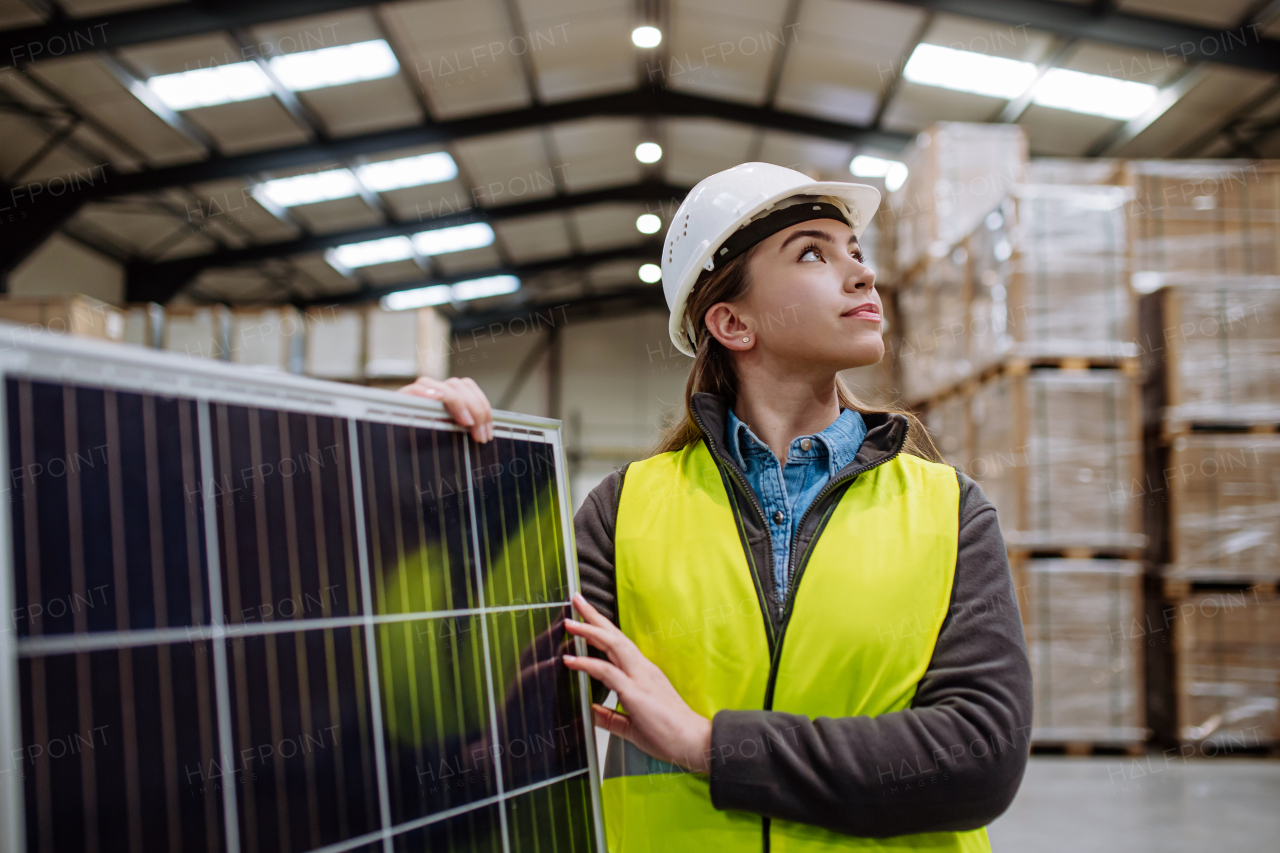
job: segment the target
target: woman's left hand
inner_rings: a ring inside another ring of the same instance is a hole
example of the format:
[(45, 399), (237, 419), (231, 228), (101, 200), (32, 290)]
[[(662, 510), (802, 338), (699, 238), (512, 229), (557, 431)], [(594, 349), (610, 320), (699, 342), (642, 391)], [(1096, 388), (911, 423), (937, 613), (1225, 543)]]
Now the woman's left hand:
[(568, 632), (582, 637), (591, 645), (607, 654), (608, 660), (564, 654), (565, 664), (572, 669), (585, 672), (616, 692), (625, 713), (614, 711), (593, 702), (595, 724), (629, 741), (648, 755), (680, 766), (695, 773), (709, 773), (712, 722), (689, 707), (659, 667), (649, 661), (630, 638), (593, 608), (581, 594), (574, 594), (573, 605), (586, 621), (565, 620)]

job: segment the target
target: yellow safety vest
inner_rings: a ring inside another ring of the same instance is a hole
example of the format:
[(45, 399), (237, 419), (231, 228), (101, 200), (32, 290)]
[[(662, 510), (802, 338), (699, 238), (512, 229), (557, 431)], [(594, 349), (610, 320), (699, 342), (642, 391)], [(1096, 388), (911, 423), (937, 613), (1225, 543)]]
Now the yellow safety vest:
[[(958, 543), (959, 485), (954, 468), (902, 453), (854, 477), (839, 500), (828, 504), (817, 536), (800, 559), (781, 636), (773, 639), (753, 573), (772, 572), (772, 566), (755, 565), (739, 534), (737, 515), (745, 510), (728, 490), (720, 467), (702, 440), (629, 466), (625, 476), (616, 519), (615, 559), (620, 626), (695, 711), (711, 719), (721, 709), (767, 709), (819, 717), (875, 716), (908, 708), (929, 663), (950, 600)], [(628, 746), (620, 775), (606, 774), (602, 792), (610, 853), (722, 853), (766, 849), (774, 853), (827, 850), (900, 851), (991, 851), (985, 830), (927, 833), (885, 838), (852, 837), (810, 825), (713, 808), (708, 778), (653, 759)], [(740, 744), (742, 750), (774, 746)]]

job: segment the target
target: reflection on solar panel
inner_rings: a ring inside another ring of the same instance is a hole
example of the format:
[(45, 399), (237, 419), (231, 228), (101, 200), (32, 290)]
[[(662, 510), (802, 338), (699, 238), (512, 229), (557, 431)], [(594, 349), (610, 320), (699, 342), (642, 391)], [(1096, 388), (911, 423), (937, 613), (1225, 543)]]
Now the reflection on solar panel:
[(0, 453), (7, 454), (9, 507), (0, 517), (0, 607), (8, 620), (0, 645), (0, 849), (37, 851), (282, 851), (340, 850), (603, 851), (594, 745), (588, 733), (587, 680), (562, 666), (568, 597), (577, 588), (558, 424), (516, 416), (498, 418), (497, 440), (481, 446), (446, 422), (436, 406), (397, 395), (291, 377), (267, 377), (212, 363), (43, 336), (0, 349)]

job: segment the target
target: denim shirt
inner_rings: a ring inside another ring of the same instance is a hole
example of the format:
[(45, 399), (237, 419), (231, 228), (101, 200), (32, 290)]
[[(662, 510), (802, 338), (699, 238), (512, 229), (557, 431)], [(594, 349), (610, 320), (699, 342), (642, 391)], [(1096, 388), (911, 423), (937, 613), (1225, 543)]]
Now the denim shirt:
[[(759, 499), (769, 525), (774, 559), (775, 580), (779, 603), (785, 602), (788, 592), (788, 561), (792, 538), (806, 510), (834, 474), (853, 460), (868, 431), (860, 413), (845, 408), (833, 423), (818, 434), (798, 437), (791, 442), (785, 467), (781, 465), (771, 449), (753, 433), (730, 409), (728, 414), (727, 443), (731, 454)], [(802, 442), (809, 442), (809, 450), (803, 449)]]

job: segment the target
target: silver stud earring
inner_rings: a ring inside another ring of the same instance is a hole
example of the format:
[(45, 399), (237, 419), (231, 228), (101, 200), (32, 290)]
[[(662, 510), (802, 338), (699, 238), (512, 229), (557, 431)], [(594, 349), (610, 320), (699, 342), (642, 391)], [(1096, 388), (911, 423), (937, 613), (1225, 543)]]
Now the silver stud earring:
[(748, 343), (750, 339), (748, 338), (750, 337), (745, 337), (742, 339), (744, 343)]

